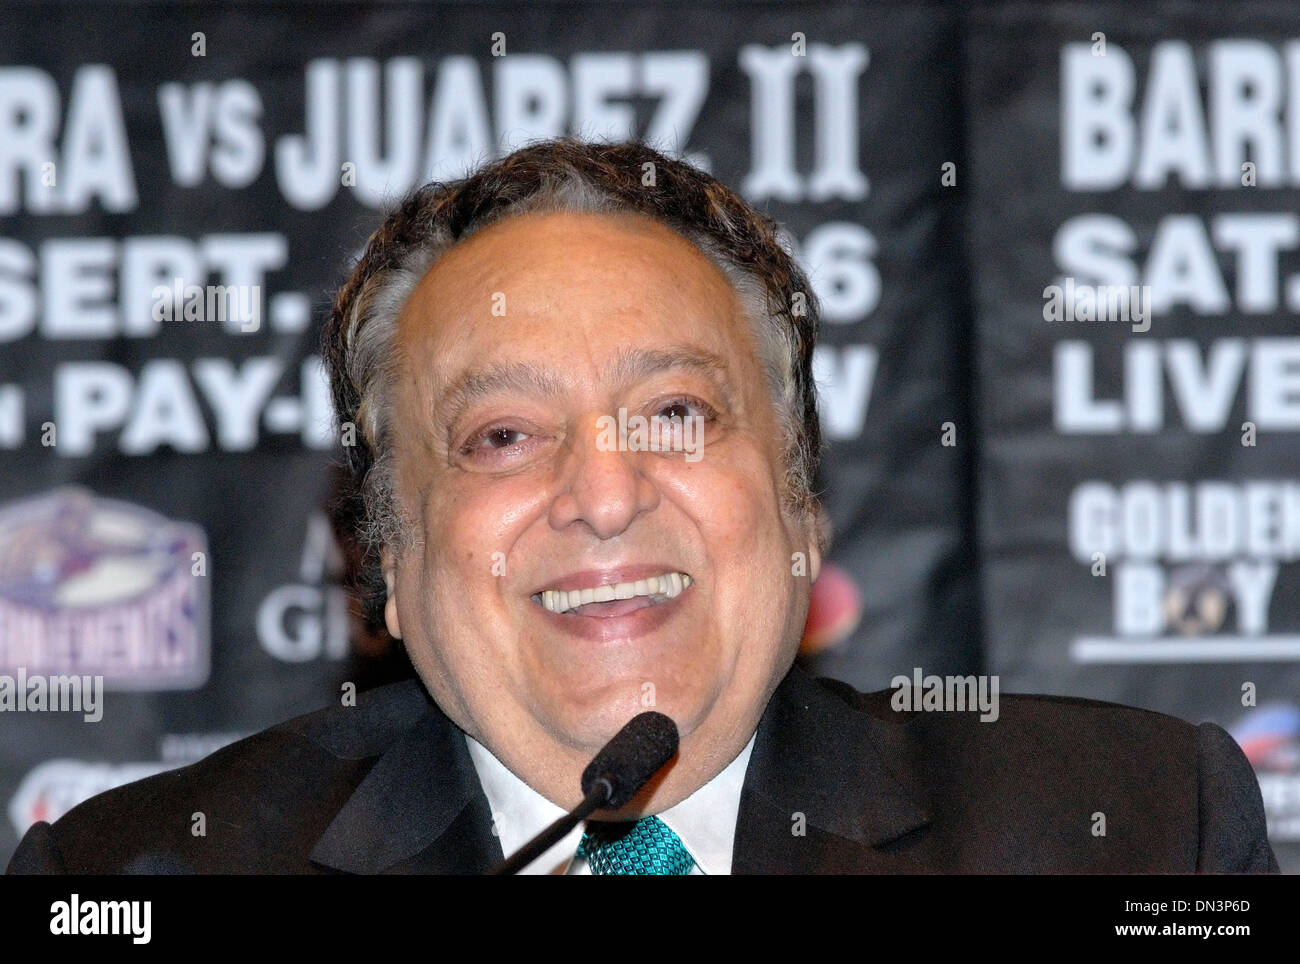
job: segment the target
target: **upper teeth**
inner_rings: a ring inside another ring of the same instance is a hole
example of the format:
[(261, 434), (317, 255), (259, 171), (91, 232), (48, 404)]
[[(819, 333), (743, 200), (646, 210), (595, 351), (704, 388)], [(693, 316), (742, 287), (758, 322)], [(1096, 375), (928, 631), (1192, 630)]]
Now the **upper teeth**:
[(679, 572), (670, 572), (661, 575), (633, 581), (576, 590), (545, 590), (534, 596), (547, 609), (556, 613), (562, 613), (590, 603), (627, 599), (636, 596), (648, 596), (669, 599), (677, 596), (693, 582), (689, 575)]

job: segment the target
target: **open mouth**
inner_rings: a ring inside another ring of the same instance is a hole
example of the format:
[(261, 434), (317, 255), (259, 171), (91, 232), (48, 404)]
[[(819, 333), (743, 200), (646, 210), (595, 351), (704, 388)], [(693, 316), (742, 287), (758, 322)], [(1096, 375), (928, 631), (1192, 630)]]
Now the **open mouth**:
[(552, 613), (598, 617), (611, 617), (620, 616), (650, 606), (663, 604), (676, 597), (689, 588), (693, 581), (691, 576), (682, 572), (668, 572), (638, 580), (573, 590), (546, 589), (534, 594), (529, 598)]

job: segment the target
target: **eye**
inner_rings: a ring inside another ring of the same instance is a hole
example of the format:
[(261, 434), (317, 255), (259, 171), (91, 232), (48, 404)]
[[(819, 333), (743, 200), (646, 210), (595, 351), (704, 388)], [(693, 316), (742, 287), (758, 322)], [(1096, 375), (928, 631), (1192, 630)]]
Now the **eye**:
[(462, 454), (468, 456), (488, 452), (505, 450), (522, 443), (530, 437), (524, 432), (504, 426), (498, 426), (477, 434), (468, 439), (461, 449)]
[(505, 448), (528, 437), (523, 433), (512, 429), (501, 428), (492, 430), (485, 435), (485, 440), (492, 448)]
[(660, 406), (657, 410), (658, 415), (675, 421), (679, 421), (685, 418), (695, 416), (703, 417), (710, 420), (716, 418), (717, 412), (705, 402), (691, 397), (685, 396), (671, 399)]

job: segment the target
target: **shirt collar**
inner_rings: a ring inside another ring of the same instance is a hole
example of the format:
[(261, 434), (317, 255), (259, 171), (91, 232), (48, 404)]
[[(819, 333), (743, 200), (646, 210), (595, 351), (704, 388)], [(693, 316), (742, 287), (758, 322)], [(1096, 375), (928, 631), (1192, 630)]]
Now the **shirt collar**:
[[(736, 826), (744, 780), (754, 742), (753, 737), (726, 768), (684, 800), (657, 815), (680, 838), (704, 874), (730, 874)], [(497, 835), (504, 855), (512, 854), (566, 811), (537, 792), (503, 765), (488, 749), (466, 734), (469, 752), (493, 814), (493, 833)], [(521, 873), (530, 874), (553, 873), (558, 867), (567, 872), (585, 828), (581, 824)]]

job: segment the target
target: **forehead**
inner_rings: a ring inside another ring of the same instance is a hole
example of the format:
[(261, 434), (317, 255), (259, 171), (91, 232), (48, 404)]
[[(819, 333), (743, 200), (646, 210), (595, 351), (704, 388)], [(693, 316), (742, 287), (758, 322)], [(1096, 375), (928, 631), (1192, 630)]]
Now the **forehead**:
[(726, 357), (753, 353), (752, 335), (734, 290), (723, 272), (694, 245), (663, 224), (639, 213), (555, 213), (514, 216), (484, 229), (451, 248), (422, 278), (399, 317), (399, 338), (408, 352), (421, 349), (448, 364), (467, 351), (480, 358), (541, 346), (562, 352), (593, 351), (601, 346), (628, 348), (628, 341), (663, 340), (664, 334)]

